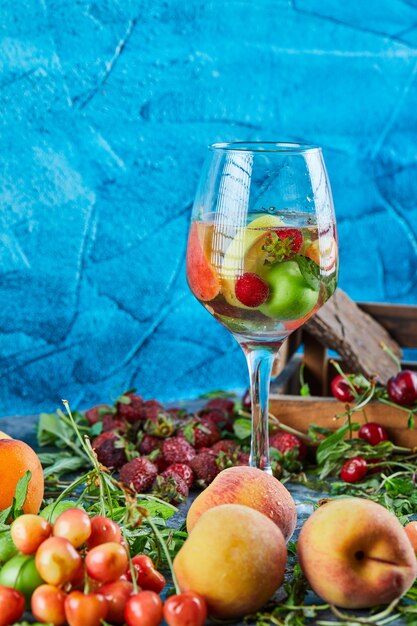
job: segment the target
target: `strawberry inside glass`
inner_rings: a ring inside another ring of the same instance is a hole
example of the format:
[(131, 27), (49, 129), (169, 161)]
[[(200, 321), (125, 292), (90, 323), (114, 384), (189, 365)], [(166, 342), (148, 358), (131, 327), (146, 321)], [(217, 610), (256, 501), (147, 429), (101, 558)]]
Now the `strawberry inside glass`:
[(204, 168), (193, 211), (187, 250), (187, 278), (191, 291), (210, 314), (231, 331), (245, 353), (250, 371), (253, 414), (252, 450), (250, 464), (269, 470), (267, 421), (269, 380), (273, 361), (280, 347), (289, 334), (306, 322), (333, 294), (337, 285), (338, 255), (336, 227), (330, 190), (320, 148), (295, 144), (214, 144)]

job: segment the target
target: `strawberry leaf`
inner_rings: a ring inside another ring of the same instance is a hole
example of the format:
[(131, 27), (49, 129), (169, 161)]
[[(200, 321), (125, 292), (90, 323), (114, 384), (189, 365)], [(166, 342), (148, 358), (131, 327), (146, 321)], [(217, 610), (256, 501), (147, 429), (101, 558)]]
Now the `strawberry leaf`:
[(244, 418), (240, 418), (235, 420), (233, 426), (234, 432), (237, 438), (242, 440), (250, 437), (251, 433), (251, 420)]
[(97, 421), (90, 429), (90, 436), (96, 436), (102, 433), (103, 429), (103, 422)]

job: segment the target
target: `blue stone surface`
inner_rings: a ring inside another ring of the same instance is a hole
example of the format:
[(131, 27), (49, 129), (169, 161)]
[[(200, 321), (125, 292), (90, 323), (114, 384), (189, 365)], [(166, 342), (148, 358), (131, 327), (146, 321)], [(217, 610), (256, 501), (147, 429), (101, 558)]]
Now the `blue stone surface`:
[(417, 288), (417, 1), (386, 0), (344, 3), (337, 0), (181, 1), (177, 0), (26, 0), (23, 4), (0, 0), (0, 174), (0, 275), (0, 415), (54, 410), (63, 396), (78, 408), (117, 397), (122, 390), (135, 385), (145, 397), (155, 396), (163, 400), (190, 397), (213, 388), (237, 388), (246, 385), (246, 365), (233, 338), (208, 315), (187, 290), (184, 269), (187, 226), (196, 185), (207, 144), (217, 141), (260, 139), (314, 142), (322, 145), (332, 185), (339, 224), (341, 255), (340, 285), (355, 299), (415, 303)]

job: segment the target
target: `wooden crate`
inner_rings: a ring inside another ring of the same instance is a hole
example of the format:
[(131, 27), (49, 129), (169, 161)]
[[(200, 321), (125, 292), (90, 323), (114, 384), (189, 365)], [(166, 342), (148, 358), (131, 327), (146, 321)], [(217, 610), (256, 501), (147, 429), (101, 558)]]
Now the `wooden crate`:
[[(345, 411), (345, 405), (330, 396), (329, 385), (330, 381), (337, 372), (331, 364), (327, 348), (304, 329), (299, 329), (289, 339), (283, 349), (280, 367), (281, 371), (271, 389), (270, 410), (280, 421), (302, 432), (306, 432), (310, 423), (335, 430), (342, 425), (341, 421), (334, 418)], [(417, 306), (368, 303), (359, 303), (359, 307), (377, 320), (403, 348), (417, 348)], [(411, 431), (407, 426), (407, 413), (376, 401), (368, 404), (365, 409), (367, 421), (376, 421), (386, 428), (392, 440), (399, 445), (411, 447), (417, 446), (417, 426)], [(304, 375), (313, 395), (309, 397), (300, 397), (299, 392), (299, 374), (302, 360), (305, 364)], [(417, 369), (417, 361), (403, 361), (403, 369)], [(356, 412), (353, 420), (363, 423), (365, 419), (363, 412)], [(303, 344), (304, 356), (298, 351)]]

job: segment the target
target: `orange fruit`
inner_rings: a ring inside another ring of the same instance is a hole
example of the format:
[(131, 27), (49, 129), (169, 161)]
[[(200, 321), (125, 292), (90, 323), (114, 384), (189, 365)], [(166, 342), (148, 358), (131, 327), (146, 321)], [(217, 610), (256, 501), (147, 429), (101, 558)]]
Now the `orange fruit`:
[(195, 222), (191, 226), (188, 242), (186, 264), (187, 277), (190, 288), (196, 297), (200, 300), (205, 301), (209, 301), (216, 297), (220, 290), (220, 283), (215, 271), (209, 260), (211, 248), (211, 242), (213, 235), (213, 225)]
[(16, 486), (20, 478), (29, 470), (32, 475), (28, 487), (27, 497), (23, 507), (25, 513), (37, 514), (40, 508), (42, 502), (44, 491), (44, 482), (42, 466), (34, 450), (28, 445), (22, 441), (10, 439), (0, 439), (0, 511), (5, 509), (11, 505), (15, 492)]

